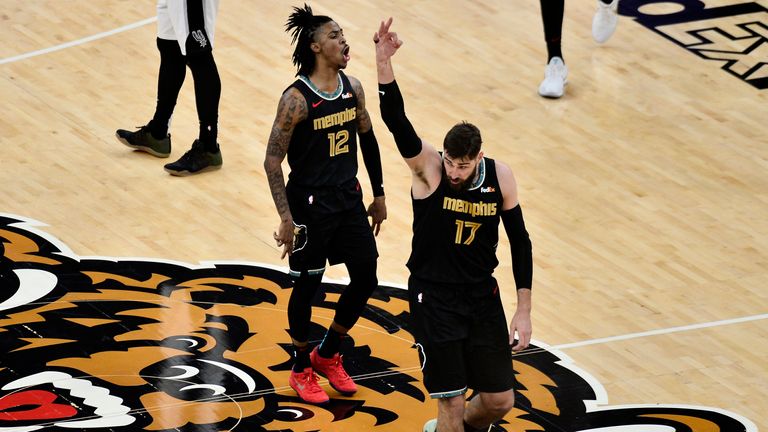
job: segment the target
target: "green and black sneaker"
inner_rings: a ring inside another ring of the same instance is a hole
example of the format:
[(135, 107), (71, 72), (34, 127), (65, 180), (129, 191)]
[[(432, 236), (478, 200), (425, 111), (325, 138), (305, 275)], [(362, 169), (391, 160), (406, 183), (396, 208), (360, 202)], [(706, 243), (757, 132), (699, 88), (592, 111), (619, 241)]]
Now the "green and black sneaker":
[(177, 176), (186, 176), (214, 170), (220, 169), (223, 163), (221, 151), (217, 149), (214, 153), (206, 149), (204, 143), (198, 139), (194, 141), (192, 148), (183, 155), (180, 159), (175, 162), (164, 165), (165, 170), (172, 175)]
[(171, 150), (171, 138), (169, 134), (163, 139), (154, 139), (147, 125), (141, 126), (139, 130), (134, 132), (121, 129), (116, 130), (116, 136), (119, 141), (132, 149), (145, 152), (160, 158), (166, 158), (170, 156)]

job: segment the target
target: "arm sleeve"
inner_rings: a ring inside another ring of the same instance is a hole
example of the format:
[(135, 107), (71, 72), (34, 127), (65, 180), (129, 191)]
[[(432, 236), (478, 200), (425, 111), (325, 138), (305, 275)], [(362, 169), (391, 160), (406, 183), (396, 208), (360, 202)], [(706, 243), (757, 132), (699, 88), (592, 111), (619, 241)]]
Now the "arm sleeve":
[(360, 147), (362, 154), (364, 163), (371, 183), (373, 196), (378, 197), (384, 195), (382, 166), (379, 147), (372, 128), (365, 133), (359, 134), (360, 140)]
[(379, 84), (379, 88), (380, 108), (383, 120), (392, 134), (399, 151), (403, 158), (411, 158), (420, 154), (422, 147), (421, 141), (410, 122), (406, 116), (405, 112), (403, 99), (396, 81), (386, 84)]
[(510, 244), (512, 259), (512, 264), (514, 277), (517, 289), (527, 288), (532, 289), (533, 264), (532, 257), (532, 245), (524, 223), (522, 212), (519, 204), (513, 208), (502, 212), (501, 216)]

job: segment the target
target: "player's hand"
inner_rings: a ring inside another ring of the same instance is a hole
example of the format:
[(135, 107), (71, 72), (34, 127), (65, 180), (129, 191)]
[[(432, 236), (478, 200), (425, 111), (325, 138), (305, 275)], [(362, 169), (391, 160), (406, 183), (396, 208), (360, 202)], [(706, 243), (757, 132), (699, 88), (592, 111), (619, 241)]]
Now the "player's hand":
[(295, 236), (294, 231), (295, 227), (292, 219), (287, 220), (282, 220), (277, 232), (273, 232), (273, 237), (276, 242), (278, 247), (282, 246), (283, 248), (281, 259), (284, 259), (286, 255), (291, 255), (293, 250), (294, 240)]
[(392, 57), (398, 49), (402, 46), (404, 42), (398, 38), (397, 33), (388, 31), (393, 21), (391, 16), (386, 22), (382, 20), (379, 30), (373, 35), (373, 40), (376, 45), (376, 57), (377, 61), (384, 61)]
[[(530, 343), (532, 332), (532, 326), (531, 322), (530, 311), (525, 311), (517, 310), (514, 315), (510, 323), (509, 338), (510, 338), (509, 342), (512, 347), (512, 351), (517, 352), (521, 351), (528, 347)], [(515, 340), (515, 333), (517, 333), (517, 340)]]
[(380, 196), (374, 198), (373, 202), (368, 207), (367, 213), (371, 218), (371, 227), (374, 232), (375, 236), (377, 236), (380, 230), (380, 227), (383, 221), (387, 219), (387, 212), (385, 200), (385, 196)]

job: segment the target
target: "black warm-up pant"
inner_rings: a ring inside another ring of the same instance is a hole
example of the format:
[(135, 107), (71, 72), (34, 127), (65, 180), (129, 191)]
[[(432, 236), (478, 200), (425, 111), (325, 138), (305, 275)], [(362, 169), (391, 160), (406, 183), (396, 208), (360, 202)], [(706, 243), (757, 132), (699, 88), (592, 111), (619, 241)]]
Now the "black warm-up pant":
[(187, 65), (193, 74), (196, 105), (200, 126), (199, 139), (208, 145), (215, 147), (217, 139), (217, 131), (218, 113), (221, 90), (221, 81), (215, 61), (210, 51), (190, 56), (183, 56), (177, 41), (157, 38), (157, 45), (161, 59), (158, 77), (157, 102), (155, 113), (149, 127), (155, 137), (162, 137), (167, 135), (169, 125), (178, 97), (181, 88), (185, 79)]

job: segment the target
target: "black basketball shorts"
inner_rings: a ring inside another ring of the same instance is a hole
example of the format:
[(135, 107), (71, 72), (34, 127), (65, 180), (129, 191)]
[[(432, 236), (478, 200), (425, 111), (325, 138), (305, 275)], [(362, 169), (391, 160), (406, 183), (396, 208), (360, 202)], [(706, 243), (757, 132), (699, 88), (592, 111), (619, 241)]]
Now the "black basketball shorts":
[(503, 392), (512, 389), (515, 381), (509, 342), (508, 327), (495, 279), (490, 283), (475, 286), (436, 284), (423, 281), (411, 276), (408, 287), (411, 318), (411, 328), (416, 341), (423, 372), (424, 385), (432, 398), (443, 398), (462, 395), (470, 388), (479, 392)]
[(362, 262), (377, 258), (378, 254), (374, 236), (363, 204), (361, 200), (350, 209), (324, 216), (320, 218), (299, 214), (293, 214), (294, 222), (298, 233), (295, 239), (294, 250), (289, 259), (290, 272), (292, 276), (298, 276), (305, 271), (309, 274), (321, 274), (325, 271), (326, 261), (331, 265), (342, 263)]

